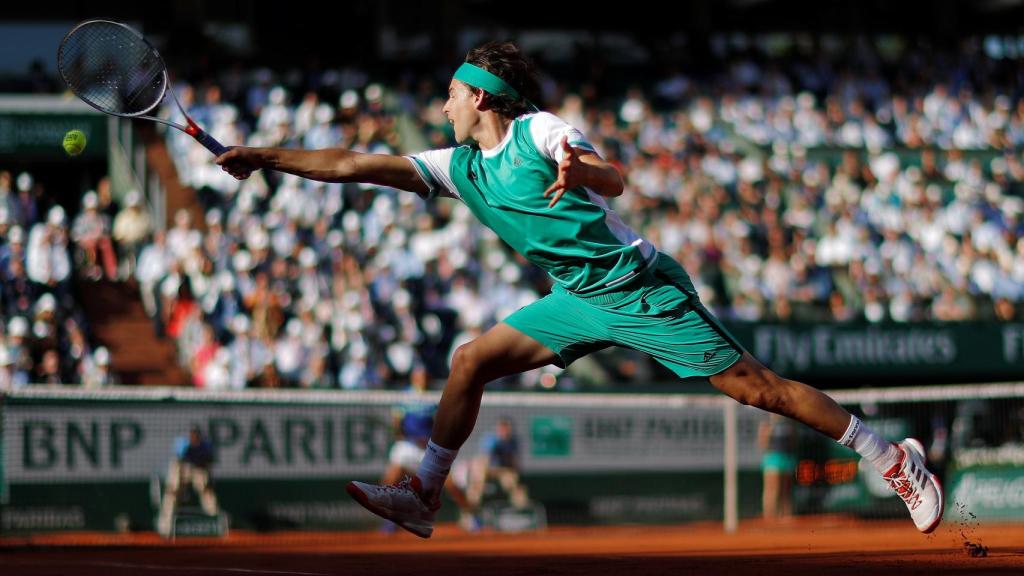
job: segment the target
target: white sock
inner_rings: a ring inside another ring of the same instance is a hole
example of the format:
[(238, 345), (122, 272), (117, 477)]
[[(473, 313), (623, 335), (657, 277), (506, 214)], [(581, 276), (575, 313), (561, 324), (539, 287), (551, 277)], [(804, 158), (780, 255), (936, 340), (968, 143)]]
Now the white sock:
[(423, 495), (432, 498), (440, 493), (449, 472), (451, 465), (457, 456), (458, 450), (447, 449), (436, 444), (432, 441), (429, 441), (419, 467), (417, 474), (423, 490)]
[(845, 434), (837, 441), (843, 445), (851, 448), (874, 465), (880, 472), (885, 473), (898, 461), (900, 453), (898, 448), (892, 443), (883, 438), (869, 427), (861, 422), (857, 417), (851, 415), (851, 419)]

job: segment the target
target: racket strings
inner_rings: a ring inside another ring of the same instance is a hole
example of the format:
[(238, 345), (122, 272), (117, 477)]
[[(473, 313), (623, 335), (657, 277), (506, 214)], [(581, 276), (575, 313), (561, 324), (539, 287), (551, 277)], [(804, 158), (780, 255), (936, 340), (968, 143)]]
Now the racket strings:
[(118, 24), (105, 22), (91, 22), (77, 28), (63, 41), (58, 56), (58, 66), (70, 89), (84, 100), (105, 112), (124, 115), (137, 115), (152, 109), (163, 97), (166, 87), (166, 77), (162, 60), (152, 47), (130, 30)]

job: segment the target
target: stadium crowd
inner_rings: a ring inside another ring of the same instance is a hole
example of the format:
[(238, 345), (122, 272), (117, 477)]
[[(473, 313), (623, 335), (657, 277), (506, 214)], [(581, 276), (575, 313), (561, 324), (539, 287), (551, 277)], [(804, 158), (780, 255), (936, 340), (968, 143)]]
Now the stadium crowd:
[[(815, 55), (774, 59), (750, 50), (725, 54), (716, 74), (691, 77), (674, 71), (617, 92), (599, 94), (593, 78), (572, 83), (544, 76), (546, 107), (579, 128), (626, 176), (627, 192), (612, 204), (628, 223), (685, 265), (707, 306), (724, 319), (750, 321), (898, 322), (1019, 319), (1024, 298), (1024, 106), (1018, 74), (978, 50), (963, 49), (951, 55), (907, 48), (896, 71), (879, 52), (859, 44), (848, 60)], [(424, 201), (415, 195), (357, 184), (324, 184), (266, 172), (239, 183), (218, 168), (207, 151), (173, 129), (166, 139), (182, 180), (198, 192), (206, 218), (198, 223), (182, 210), (166, 233), (139, 226), (117, 239), (122, 262), (116, 263), (108, 240), (92, 239), (97, 226), (72, 226), (87, 276), (133, 274), (158, 333), (174, 338), (196, 386), (215, 389), (269, 386), (376, 388), (398, 385), (418, 367), (443, 378), (451, 351), (547, 291), (550, 280), (506, 247), (457, 201)], [(385, 87), (355, 68), (279, 75), (261, 68), (247, 73), (234, 68), (220, 77), (175, 83), (182, 106), (222, 142), (313, 148), (340, 146), (366, 152), (405, 153), (454, 144), (442, 110), (445, 74), (403, 77)], [(540, 370), (514, 383), (529, 388), (552, 380)], [(28, 318), (37, 311), (11, 308), (4, 279), (6, 317)], [(63, 303), (59, 281), (46, 292)]]
[[(649, 86), (632, 87), (618, 99), (599, 99), (585, 83), (577, 91), (546, 77), (548, 107), (584, 131), (605, 157), (621, 166), (630, 190), (614, 204), (628, 222), (686, 265), (705, 302), (723, 318), (740, 320), (904, 322), (1018, 318), (1024, 291), (1024, 202), (1021, 197), (1024, 102), (992, 73), (989, 60), (968, 54), (943, 68), (926, 54), (912, 54), (909, 82), (885, 77), (876, 67), (843, 68), (821, 61), (780, 63), (737, 55), (719, 76), (699, 80), (676, 74)], [(201, 195), (206, 213), (205, 228), (179, 213), (174, 228), (142, 252), (160, 265), (140, 265), (140, 283), (162, 328), (177, 339), (198, 386), (237, 387), (256, 385), (382, 387), (401, 380), (418, 365), (441, 377), (452, 349), (542, 294), (549, 287), (543, 275), (508, 250), (457, 202), (425, 202), (414, 195), (360, 185), (323, 184), (267, 172), (239, 184), (213, 164), (208, 153), (177, 133), (167, 133), (180, 173)], [(229, 76), (197, 86), (183, 85), (179, 97), (221, 140), (259, 146), (344, 147), (367, 152), (404, 153), (453, 143), (441, 107), (442, 82), (398, 82), (393, 89), (372, 83), (359, 71), (325, 72), (288, 84), (265, 69), (246, 77)], [(522, 384), (536, 386), (543, 373)]]
[(29, 384), (83, 384), (88, 387), (108, 385), (117, 381), (110, 369), (110, 353), (105, 347), (92, 345), (85, 316), (75, 299), (72, 283), (75, 268), (92, 278), (107, 272), (113, 278), (117, 273), (112, 241), (112, 215), (121, 221), (106, 180), (101, 181), (97, 191), (90, 191), (83, 198), (81, 212), (70, 221), (63, 207), (54, 204), (31, 174), (24, 172), (14, 176), (8, 171), (0, 170), (0, 389), (16, 388)]

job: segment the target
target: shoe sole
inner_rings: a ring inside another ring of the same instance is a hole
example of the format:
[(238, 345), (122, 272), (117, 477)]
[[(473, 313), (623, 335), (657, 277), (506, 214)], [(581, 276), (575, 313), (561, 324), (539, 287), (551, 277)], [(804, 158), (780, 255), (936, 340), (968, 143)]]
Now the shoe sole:
[(346, 486), (346, 492), (363, 507), (376, 515), (391, 521), (411, 533), (423, 539), (428, 539), (432, 535), (433, 527), (427, 523), (409, 522), (393, 517), (387, 510), (379, 507), (371, 503), (364, 492), (353, 482), (349, 482)]
[[(938, 494), (939, 510), (937, 517), (925, 528), (919, 530), (924, 534), (931, 534), (940, 524), (944, 514), (944, 492), (941, 483), (935, 475), (929, 471), (929, 479)], [(912, 445), (919, 456), (921, 457), (922, 463), (926, 463), (926, 457), (924, 453), (923, 445), (917, 440), (913, 438), (909, 438), (904, 441)], [(926, 472), (929, 469), (925, 468)]]

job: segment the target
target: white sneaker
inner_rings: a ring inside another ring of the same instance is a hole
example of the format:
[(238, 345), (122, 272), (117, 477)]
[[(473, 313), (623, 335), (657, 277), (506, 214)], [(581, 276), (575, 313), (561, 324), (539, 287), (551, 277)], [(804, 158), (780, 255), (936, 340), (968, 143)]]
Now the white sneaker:
[(382, 486), (354, 481), (348, 483), (346, 490), (354, 499), (366, 509), (383, 518), (390, 520), (421, 538), (429, 538), (433, 530), (433, 522), (436, 511), (440, 508), (440, 501), (429, 505), (422, 499), (419, 479), (415, 476), (405, 478), (396, 484)]
[(925, 467), (924, 447), (917, 439), (908, 438), (896, 445), (901, 453), (899, 460), (883, 476), (889, 485), (904, 501), (917, 528), (923, 533), (927, 534), (935, 530), (941, 521), (944, 509), (944, 501), (942, 488), (936, 476)]

